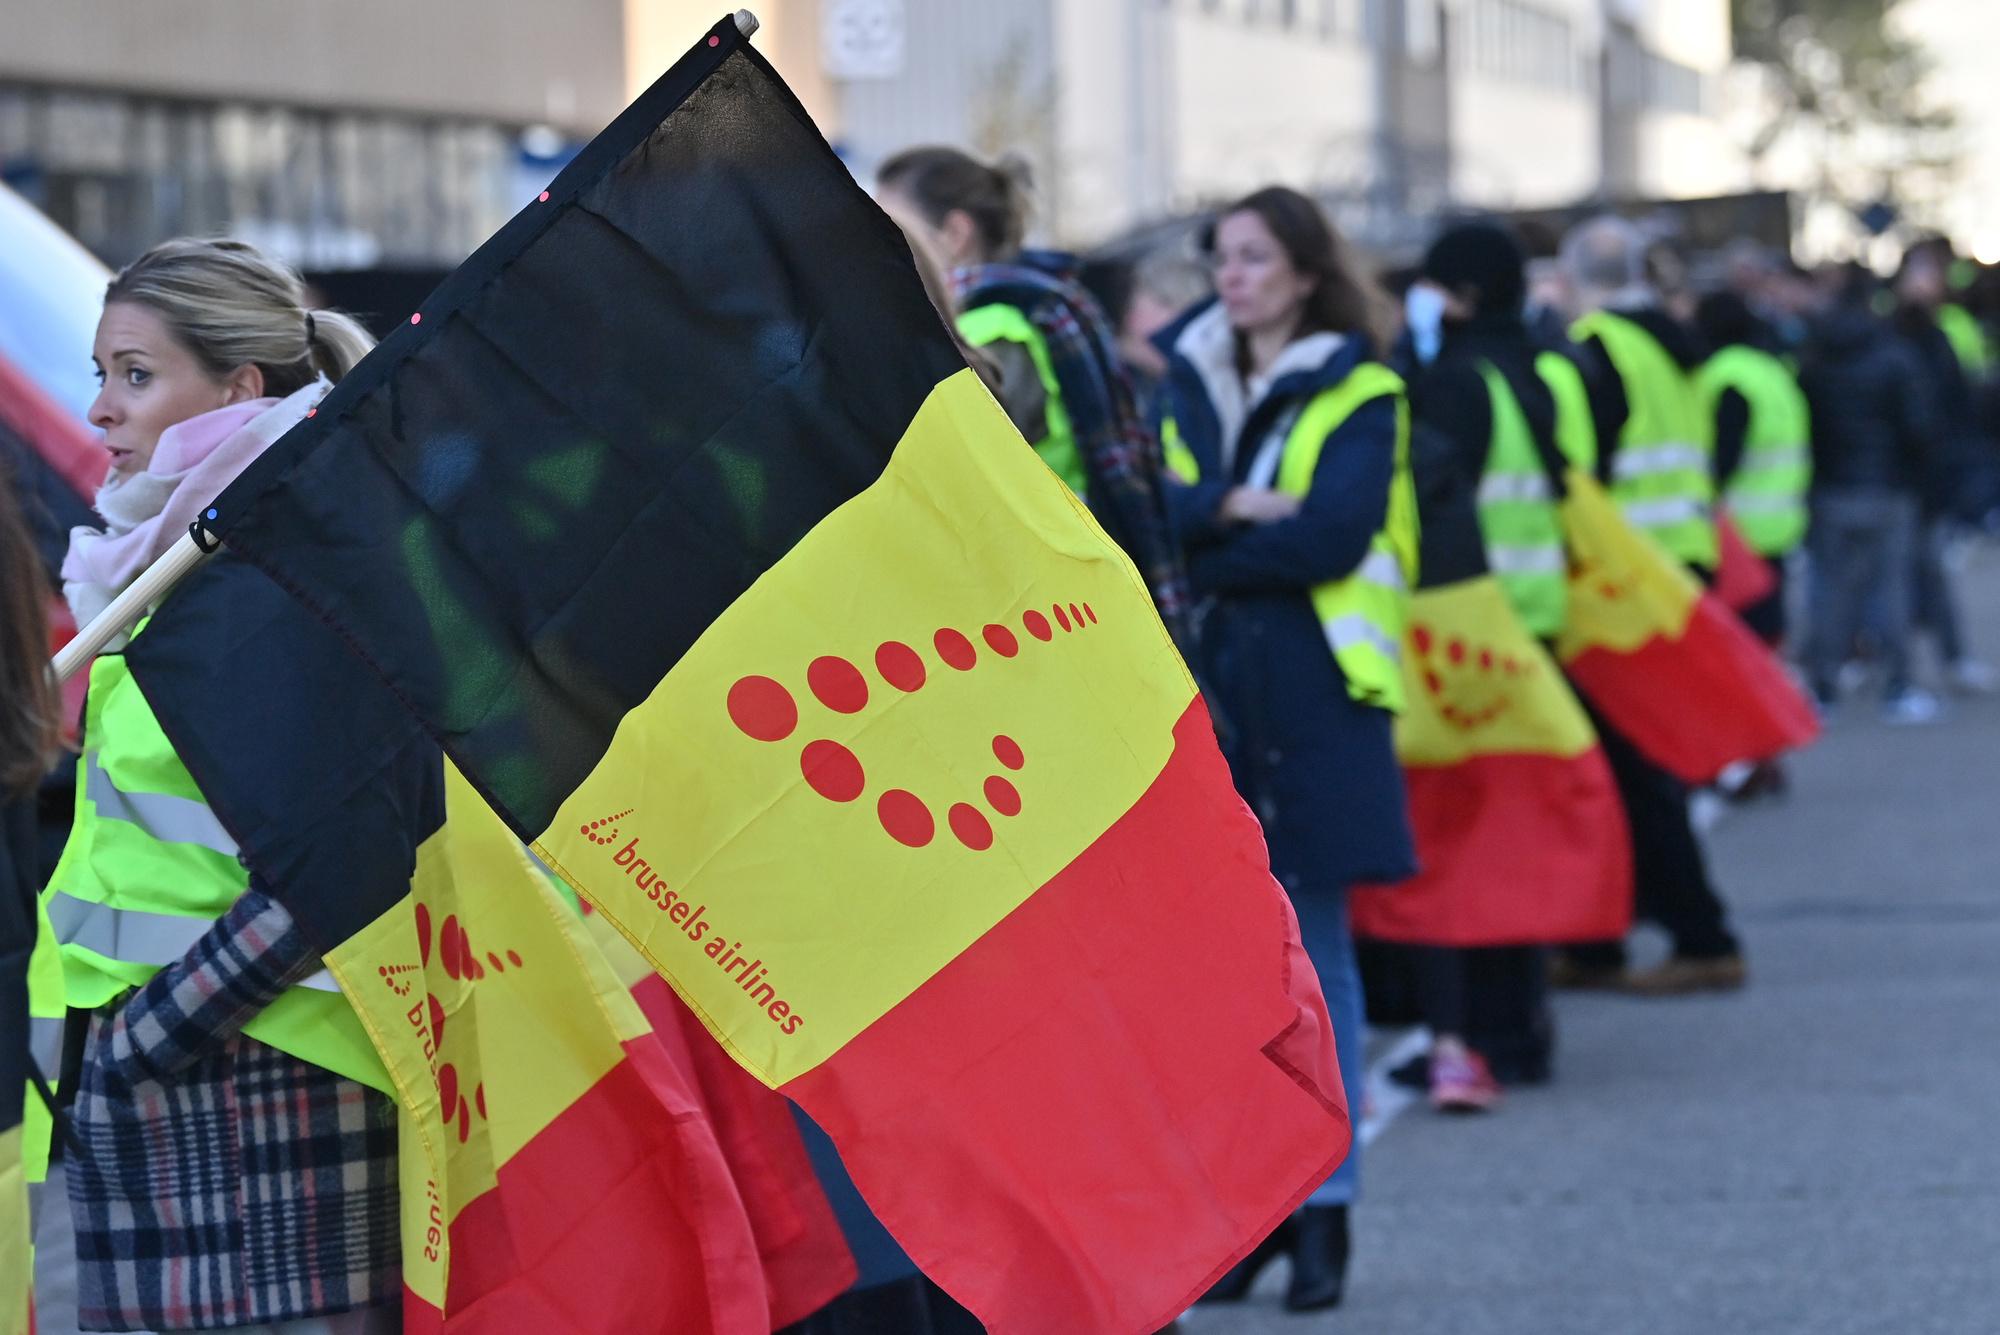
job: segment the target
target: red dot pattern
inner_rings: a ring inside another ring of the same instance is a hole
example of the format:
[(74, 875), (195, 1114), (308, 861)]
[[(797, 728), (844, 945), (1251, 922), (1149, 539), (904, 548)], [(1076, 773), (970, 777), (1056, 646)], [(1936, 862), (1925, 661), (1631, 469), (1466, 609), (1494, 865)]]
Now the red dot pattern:
[(798, 723), (797, 703), (783, 685), (771, 678), (762, 676), (746, 676), (735, 683), (728, 693), (727, 706), (731, 719), (742, 732), (756, 740), (774, 742), (788, 738)]
[(976, 665), (977, 652), (969, 639), (961, 632), (953, 628), (944, 628), (937, 631), (934, 637), (934, 646), (940, 658), (949, 666), (960, 671), (969, 671)]
[(992, 827), (983, 814), (969, 804), (959, 803), (953, 805), (948, 814), (948, 822), (954, 834), (962, 845), (974, 851), (985, 851), (992, 846), (994, 839)]
[[(725, 703), (732, 722), (746, 737), (765, 742), (785, 741), (798, 730), (800, 709), (793, 692), (774, 677), (746, 674), (731, 686)], [(822, 799), (843, 804), (858, 801), (868, 791), (867, 773), (859, 757), (844, 743), (823, 737), (806, 743), (798, 754), (803, 781)], [(872, 697), (868, 676), (848, 658), (824, 654), (806, 666), (805, 685), (819, 705), (834, 713), (852, 716), (865, 711)], [(889, 787), (876, 798), (877, 819), (888, 835), (909, 848), (923, 848), (935, 841), (938, 821), (931, 805), (910, 790)], [(931, 669), (923, 653), (901, 640), (880, 642), (872, 657), (876, 675), (891, 688), (906, 695), (924, 687)], [(1088, 603), (1069, 602), (1020, 613), (1020, 625), (1035, 642), (1050, 643), (1057, 625), (1067, 634), (1098, 624), (1098, 615)], [(995, 833), (986, 813), (968, 801), (946, 807), (946, 822), (961, 845), (976, 852), (992, 848)], [(931, 646), (941, 664), (968, 673), (978, 665), (979, 651), (973, 639), (955, 627), (942, 627), (933, 633)], [(1012, 780), (997, 774), (988, 776), (980, 788), (987, 807), (1001, 817), (1014, 817), (1024, 808), (1022, 793)], [(989, 621), (980, 627), (979, 638), (999, 660), (1020, 655), (1024, 642), (1009, 625)], [(1006, 735), (995, 735), (992, 745), (995, 758), (1007, 770), (1020, 771), (1026, 763), (1020, 744)], [(580, 826), (583, 835), (601, 846), (617, 838), (616, 822), (631, 814), (630, 810)], [(455, 964), (461, 952), (474, 977), (484, 970), (458, 935), (452, 937)], [(497, 954), (486, 956), (496, 969), (502, 968)]]
[(891, 789), (883, 794), (877, 805), (878, 818), (884, 829), (893, 838), (910, 848), (920, 848), (930, 844), (935, 834), (935, 820), (927, 806), (913, 794), (901, 789)]
[[(435, 942), (440, 965), (453, 980), (476, 981), (484, 979), (489, 964), (495, 973), (504, 973), (508, 966), (525, 967), (517, 950), (495, 951), (487, 951), (482, 963), (457, 915), (448, 913), (436, 931)], [(439, 1110), (442, 1123), (448, 1128), (455, 1126), (461, 1144), (469, 1138), (473, 1109), (482, 1121), (489, 1118), (483, 1083), (476, 1084), (468, 1093), (458, 1068), (447, 1059), (437, 1064), (436, 1075), (440, 1097)], [(409, 984), (398, 986), (396, 976), (428, 966), (433, 947), (433, 913), (421, 900), (414, 907), (414, 922), (418, 938), (419, 965), (382, 966), (377, 972), (400, 994), (408, 994)], [(427, 991), (423, 1005), (428, 1022), (432, 1056), (443, 1055), (448, 1016), (443, 1003), (436, 993)]]
[(1444, 674), (1451, 671), (1518, 678), (1534, 671), (1534, 661), (1507, 654), (1492, 646), (1454, 638), (1444, 643), (1442, 659), (1431, 657), (1440, 640), (1435, 630), (1425, 623), (1412, 623), (1408, 636), (1418, 656), (1425, 660), (1419, 679), (1427, 693), (1437, 701), (1438, 713), (1446, 723), (1463, 732), (1486, 727), (1511, 711), (1514, 699), (1508, 694), (1491, 695), (1482, 703), (1467, 702), (1464, 688), (1451, 691)]
[(816, 699), (828, 709), (844, 714), (855, 714), (865, 708), (869, 697), (867, 681), (856, 667), (846, 659), (835, 656), (824, 656), (814, 660), (807, 670), (808, 684)]
[(860, 797), (865, 789), (865, 773), (859, 760), (848, 747), (830, 740), (815, 740), (803, 749), (801, 757), (802, 773), (809, 786), (822, 797), (830, 801), (842, 803), (850, 802)]
[(1021, 796), (1016, 786), (1003, 777), (997, 775), (986, 778), (983, 789), (987, 802), (998, 814), (1008, 817), (1017, 816), (1022, 808)]
[(927, 673), (923, 659), (915, 649), (900, 641), (888, 641), (877, 647), (875, 658), (877, 671), (889, 685), (905, 693), (915, 692), (925, 684)]

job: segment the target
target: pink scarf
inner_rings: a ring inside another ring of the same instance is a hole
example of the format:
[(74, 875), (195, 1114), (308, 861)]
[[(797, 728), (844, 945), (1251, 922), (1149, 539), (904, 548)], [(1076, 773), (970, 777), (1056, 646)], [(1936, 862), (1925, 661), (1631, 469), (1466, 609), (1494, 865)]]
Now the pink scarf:
[(82, 626), (184, 535), (195, 518), (260, 454), (301, 419), (331, 387), (322, 378), (283, 399), (264, 398), (226, 406), (186, 420), (165, 430), (144, 472), (109, 483), (99, 492), (99, 509), (109, 523), (106, 531), (84, 527), (74, 528), (61, 574), (78, 626)]

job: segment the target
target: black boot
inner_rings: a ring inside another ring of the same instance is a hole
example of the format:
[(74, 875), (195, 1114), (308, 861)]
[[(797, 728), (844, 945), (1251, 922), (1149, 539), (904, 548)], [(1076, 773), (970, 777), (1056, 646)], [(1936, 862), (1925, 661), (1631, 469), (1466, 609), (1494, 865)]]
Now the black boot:
[(1297, 1217), (1292, 1215), (1279, 1224), (1275, 1231), (1219, 1279), (1197, 1301), (1201, 1303), (1232, 1302), (1244, 1299), (1265, 1267), (1271, 1262), (1292, 1249), (1297, 1229)]
[(1337, 1307), (1342, 1300), (1350, 1243), (1347, 1205), (1324, 1207), (1307, 1206), (1297, 1217), (1298, 1227), (1292, 1251), (1293, 1265), (1291, 1280), (1284, 1304), (1288, 1311), (1303, 1312)]

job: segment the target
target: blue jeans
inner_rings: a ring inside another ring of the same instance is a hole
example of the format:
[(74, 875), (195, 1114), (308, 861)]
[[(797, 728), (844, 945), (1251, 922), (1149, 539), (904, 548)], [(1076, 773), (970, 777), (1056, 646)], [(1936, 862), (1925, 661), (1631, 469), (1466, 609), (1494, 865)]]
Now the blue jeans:
[(1336, 1044), (1341, 1077), (1355, 1136), (1346, 1160), (1306, 1201), (1307, 1206), (1346, 1205), (1358, 1195), (1361, 1148), (1359, 1134), (1365, 1100), (1364, 1009), (1362, 987), (1349, 921), (1347, 894), (1344, 889), (1331, 893), (1320, 891), (1292, 896), (1304, 948), (1317, 973), (1328, 1008)]

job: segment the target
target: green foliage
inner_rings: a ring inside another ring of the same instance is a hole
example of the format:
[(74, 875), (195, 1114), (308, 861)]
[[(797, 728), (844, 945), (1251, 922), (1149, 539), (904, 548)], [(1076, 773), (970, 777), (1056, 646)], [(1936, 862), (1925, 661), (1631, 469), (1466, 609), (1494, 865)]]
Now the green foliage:
[(1954, 124), (1952, 111), (1926, 98), (1925, 85), (1933, 63), (1925, 49), (1899, 32), (1892, 18), (1904, 0), (1732, 0), (1732, 25), (1737, 59), (1760, 67), (1771, 97), (1773, 116), (1748, 148), (1758, 158), (1801, 121), (1811, 121), (1833, 141), (1895, 140), (1907, 166), (1937, 168), (1949, 165), (1948, 135)]

